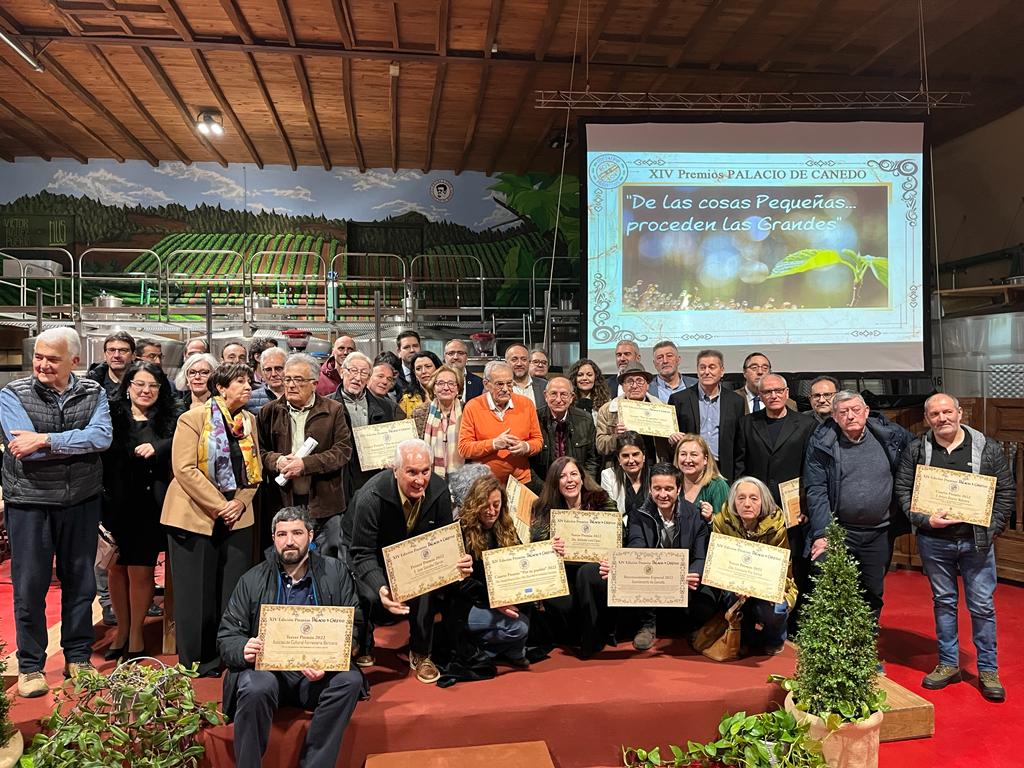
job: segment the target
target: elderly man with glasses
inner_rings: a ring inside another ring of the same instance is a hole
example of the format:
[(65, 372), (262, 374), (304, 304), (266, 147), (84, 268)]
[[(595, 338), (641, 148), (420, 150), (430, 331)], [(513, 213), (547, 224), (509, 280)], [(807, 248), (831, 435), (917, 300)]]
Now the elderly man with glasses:
[(832, 417), (832, 405), (833, 399), (840, 386), (840, 382), (832, 376), (822, 375), (811, 381), (809, 398), (814, 417), (819, 424), (826, 422)]
[(250, 399), (245, 408), (252, 413), (257, 415), (266, 404), (282, 397), (285, 390), (285, 385), (283, 381), (284, 369), (288, 355), (283, 349), (275, 346), (265, 349), (259, 356), (259, 368), (263, 384), (253, 389)]
[(598, 479), (599, 457), (596, 447), (596, 431), (593, 418), (589, 413), (572, 405), (574, 395), (570, 380), (564, 377), (555, 377), (550, 380), (544, 394), (545, 404), (537, 412), (544, 440), (542, 448), (530, 461), (532, 474), (543, 479), (555, 459), (567, 455), (575, 459), (591, 478)]
[[(315, 392), (320, 366), (316, 359), (306, 354), (293, 354), (285, 360), (282, 381), (284, 396), (269, 403), (259, 412), (260, 452), (266, 475), (269, 509), (262, 510), (263, 517), (269, 517), (282, 507), (307, 506), (321, 552), (336, 554), (340, 545), (340, 516), (347, 509), (343, 472), (353, 453), (351, 436), (343, 406)], [(304, 457), (299, 456), (301, 446), (309, 438), (316, 440), (316, 446)], [(279, 476), (285, 479), (283, 485), (277, 481)]]
[[(596, 446), (599, 453), (604, 456), (613, 456), (616, 451), (616, 441), (619, 435), (627, 430), (619, 415), (620, 403), (623, 399), (656, 403), (661, 402), (649, 392), (649, 387), (654, 375), (645, 370), (640, 362), (630, 362), (619, 375), (617, 387), (623, 391), (623, 395), (609, 401), (598, 410), (596, 421)], [(665, 438), (644, 435), (644, 454), (649, 465), (662, 461), (671, 461), (672, 457), (671, 447)]]

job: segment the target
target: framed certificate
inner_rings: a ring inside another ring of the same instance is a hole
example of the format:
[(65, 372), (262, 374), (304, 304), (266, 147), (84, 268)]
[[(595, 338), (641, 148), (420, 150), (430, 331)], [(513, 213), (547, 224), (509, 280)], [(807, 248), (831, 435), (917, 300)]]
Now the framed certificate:
[(616, 511), (561, 510), (552, 509), (550, 515), (550, 539), (561, 538), (565, 541), (564, 560), (568, 562), (598, 562), (607, 557), (611, 550), (622, 548), (622, 515)]
[(918, 465), (916, 472), (910, 511), (926, 515), (946, 513), (949, 519), (986, 527), (990, 526), (997, 477), (923, 465)]
[[(531, 521), (533, 504), (538, 496), (523, 483), (510, 474), (506, 484), (506, 495), (510, 514), (516, 524), (516, 528), (521, 540), (525, 543), (529, 542), (529, 529)], [(526, 536), (522, 536), (525, 530)]]
[(629, 400), (621, 397), (618, 402), (619, 417), (627, 429), (636, 431), (640, 434), (658, 437), (667, 437), (679, 431), (677, 416), (675, 406), (657, 402)]
[(785, 519), (785, 524), (787, 528), (799, 525), (801, 512), (800, 507), (800, 478), (796, 478), (779, 483), (778, 487)]
[(608, 585), (608, 607), (687, 607), (689, 590), (687, 580), (689, 566), (687, 549), (650, 549), (620, 548), (611, 552)]
[(394, 455), (397, 445), (405, 440), (417, 438), (415, 423), (409, 418), (398, 421), (354, 427), (352, 433), (356, 451), (359, 455), (360, 467), (363, 471), (381, 469), (394, 461)]
[(329, 671), (348, 671), (350, 667), (355, 607), (315, 606), (302, 606), (263, 604), (260, 608), (258, 637), (263, 641), (262, 650), (258, 652), (255, 664), (256, 670), (285, 671), (299, 671), (306, 669)]
[(488, 550), (483, 553), (483, 562), (488, 591), (489, 605), (493, 608), (561, 596), (569, 594), (564, 562), (554, 551), (550, 541), (541, 541), (522, 545)]
[(460, 523), (455, 523), (402, 541), (386, 547), (382, 550), (392, 598), (398, 602), (403, 602), (460, 580), (462, 576), (457, 567), (457, 562), (465, 553), (464, 544)]
[(789, 549), (752, 541), (719, 533), (712, 532), (705, 561), (702, 583), (740, 594), (762, 599), (774, 603), (782, 602), (785, 595), (790, 555)]

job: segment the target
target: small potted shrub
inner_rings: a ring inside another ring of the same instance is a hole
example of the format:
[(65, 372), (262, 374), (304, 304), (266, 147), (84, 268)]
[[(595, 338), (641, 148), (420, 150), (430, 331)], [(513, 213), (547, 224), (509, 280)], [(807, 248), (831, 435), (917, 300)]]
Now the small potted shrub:
[[(19, 730), (14, 727), (9, 718), (10, 701), (5, 690), (0, 689), (0, 768), (9, 768), (16, 765), (23, 752), (23, 739)], [(5, 653), (5, 644), (0, 641), (0, 679), (6, 671), (7, 667)]]
[(108, 768), (129, 768), (133, 766), (159, 766), (163, 768), (198, 768), (205, 751), (199, 735), (204, 726), (222, 724), (225, 720), (213, 702), (197, 703), (191, 680), (197, 673), (180, 665), (168, 667), (128, 662), (120, 666), (107, 678), (92, 670), (82, 671), (59, 691), (52, 715), (43, 721), (43, 731), (35, 736), (28, 754), (20, 760), (22, 768), (80, 768), (87, 765)]
[(822, 741), (825, 758), (829, 766), (844, 768), (862, 768), (877, 766), (880, 730), (885, 706), (885, 692), (878, 687), (877, 623), (862, 594), (856, 564), (845, 546), (845, 532), (834, 522), (827, 530), (828, 547), (825, 559), (814, 579), (814, 588), (803, 611), (795, 642), (798, 647), (798, 662), (794, 677), (771, 676), (788, 692), (785, 705), (796, 717), (809, 723), (811, 736)]
[(688, 742), (686, 751), (675, 745), (670, 745), (671, 757), (661, 755), (660, 746), (647, 750), (623, 747), (623, 763), (628, 768), (682, 767), (717, 768), (721, 766), (738, 766), (744, 768), (823, 768), (826, 764), (823, 757), (821, 744), (808, 735), (809, 724), (799, 721), (792, 713), (782, 710), (750, 715), (742, 711), (722, 718), (718, 728), (718, 739), (706, 743)]

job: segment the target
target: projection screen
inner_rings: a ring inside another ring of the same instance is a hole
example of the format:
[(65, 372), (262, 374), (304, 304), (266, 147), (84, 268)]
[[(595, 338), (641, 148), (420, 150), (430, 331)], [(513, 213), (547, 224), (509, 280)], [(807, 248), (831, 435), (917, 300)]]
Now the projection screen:
[(693, 370), (696, 351), (715, 347), (726, 353), (727, 370), (738, 371), (743, 354), (756, 350), (768, 355), (777, 371), (910, 373), (925, 371), (924, 215), (923, 126), (918, 123), (853, 122), (841, 123), (613, 123), (582, 120), (585, 203), (583, 293), (587, 296), (582, 347), (607, 372), (614, 371), (614, 348), (620, 340), (635, 340), (649, 369), (652, 347), (665, 338), (680, 346), (684, 370)]

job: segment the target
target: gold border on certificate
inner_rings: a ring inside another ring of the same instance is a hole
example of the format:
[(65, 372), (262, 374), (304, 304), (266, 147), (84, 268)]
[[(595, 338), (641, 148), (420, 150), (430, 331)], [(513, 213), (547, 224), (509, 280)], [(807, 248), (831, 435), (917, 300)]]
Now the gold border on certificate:
[(597, 562), (606, 558), (611, 551), (622, 547), (623, 530), (622, 517), (618, 511), (591, 510), (570, 510), (552, 509), (550, 513), (550, 539), (562, 538), (565, 543), (564, 561), (569, 562)]
[(460, 523), (453, 523), (431, 531), (387, 546), (382, 549), (392, 600), (403, 602), (460, 580), (462, 576), (455, 563), (466, 553)]
[(659, 402), (641, 401), (636, 401), (620, 398), (618, 403), (619, 417), (627, 429), (635, 431), (642, 435), (661, 437), (667, 437), (679, 431), (677, 415), (675, 406)]
[(787, 528), (793, 527), (799, 525), (801, 512), (800, 505), (800, 478), (795, 478), (782, 482), (780, 482), (778, 486), (782, 509), (785, 516), (785, 524)]
[(689, 591), (687, 576), (689, 569), (689, 554), (687, 549), (662, 548), (652, 549), (626, 548), (614, 550), (610, 556), (611, 569), (608, 581), (608, 598), (607, 603), (609, 607), (687, 607)]
[(719, 533), (711, 532), (701, 583), (779, 604), (785, 596), (790, 558), (789, 549), (752, 541)]
[(394, 460), (395, 449), (404, 440), (418, 438), (415, 423), (410, 419), (354, 427), (351, 431), (360, 462), (360, 468), (365, 471), (382, 469)]
[(539, 498), (530, 488), (510, 474), (507, 481), (505, 490), (509, 509), (512, 516), (520, 521), (529, 528), (531, 521), (533, 503)]
[(342, 606), (301, 606), (270, 604), (262, 604), (260, 608), (258, 636), (263, 642), (263, 647), (257, 654), (255, 665), (256, 670), (281, 671), (297, 671), (312, 669), (329, 672), (350, 670), (355, 608)]
[(923, 465), (917, 465), (910, 511), (930, 516), (946, 512), (948, 519), (981, 526), (987, 528), (990, 524), (997, 478), (993, 476)]
[(521, 545), (486, 550), (482, 556), (488, 592), (489, 606), (493, 608), (562, 596), (569, 594), (564, 562), (554, 551), (550, 541), (541, 541)]

